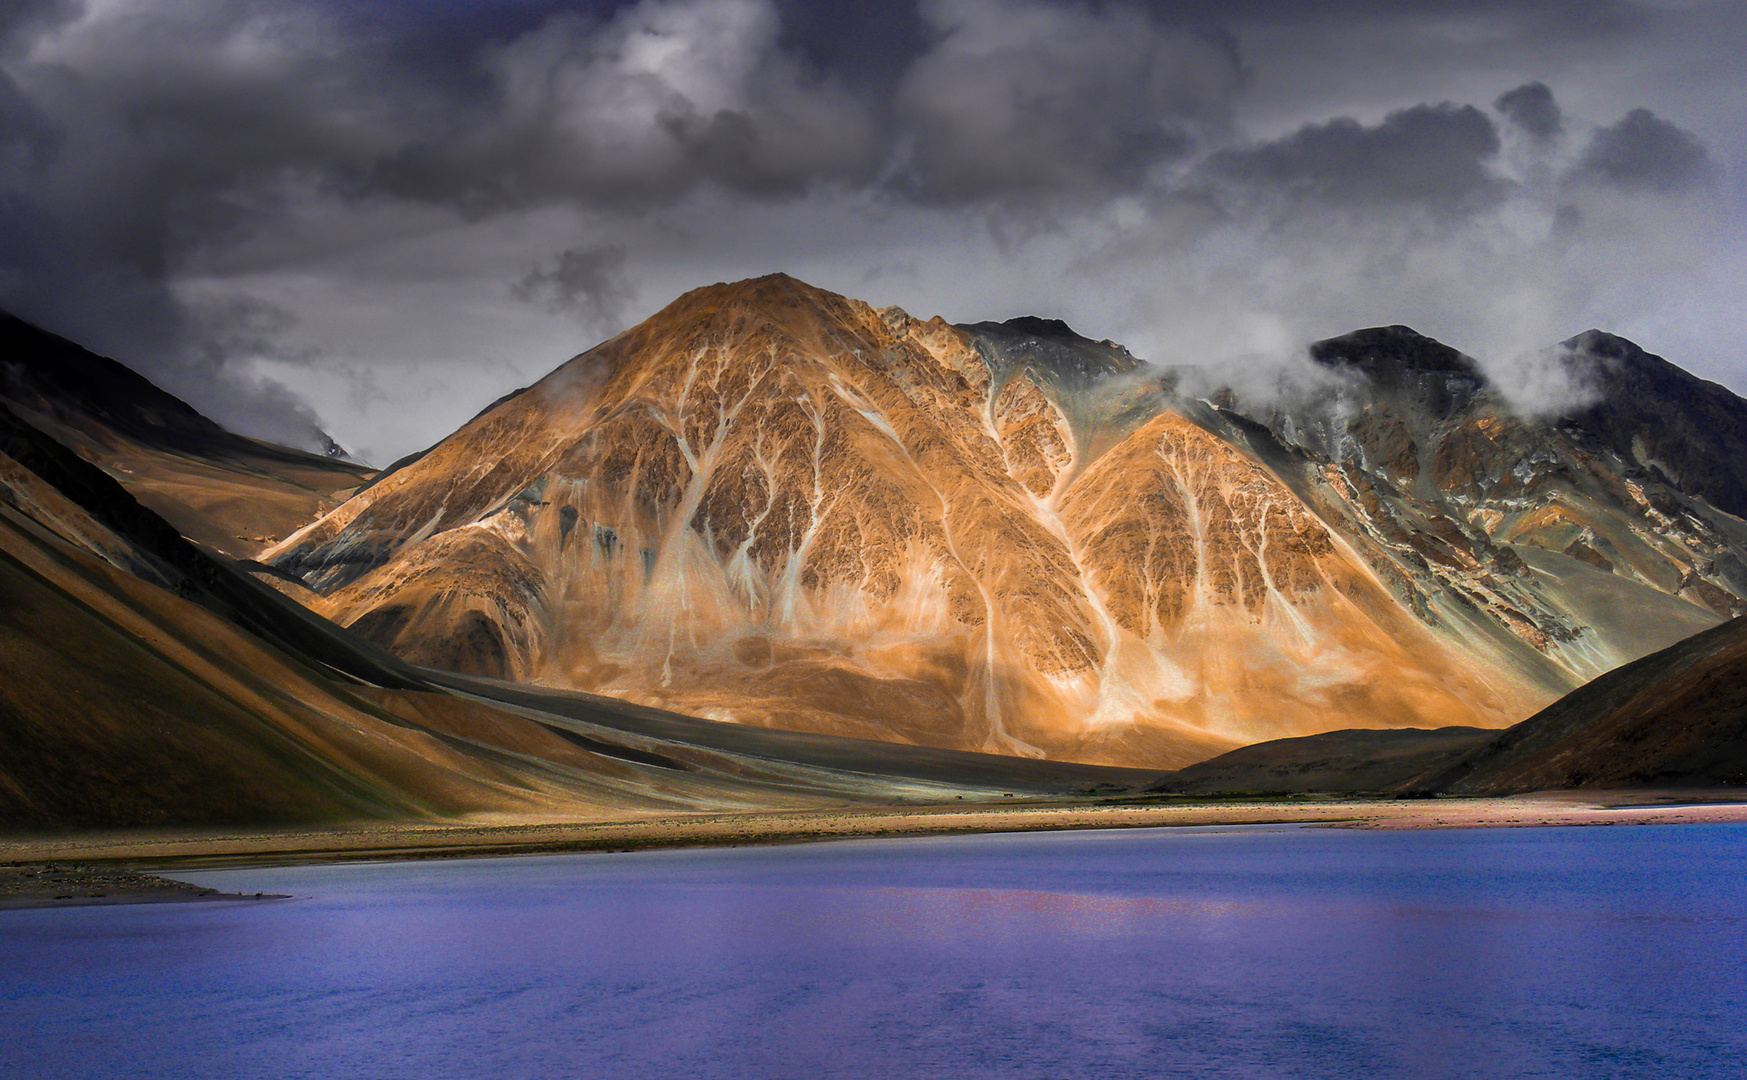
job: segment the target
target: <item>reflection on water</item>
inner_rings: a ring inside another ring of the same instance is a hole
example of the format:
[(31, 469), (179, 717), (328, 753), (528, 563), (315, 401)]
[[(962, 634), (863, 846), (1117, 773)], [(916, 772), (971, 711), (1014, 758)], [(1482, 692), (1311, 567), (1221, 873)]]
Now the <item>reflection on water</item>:
[(1747, 1042), (1747, 829), (1730, 825), (1390, 833), (1311, 829), (1182, 829), (866, 842), (769, 848), (203, 872), (187, 877), (225, 890), (294, 894), (290, 902), (0, 911), (0, 1077), (955, 1077), (1739, 1077)]

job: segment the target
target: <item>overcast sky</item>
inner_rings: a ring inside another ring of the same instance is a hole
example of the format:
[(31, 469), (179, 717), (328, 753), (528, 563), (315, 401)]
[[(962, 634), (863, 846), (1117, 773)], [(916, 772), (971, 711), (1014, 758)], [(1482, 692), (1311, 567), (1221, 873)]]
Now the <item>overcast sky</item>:
[(485, 404), (701, 285), (780, 270), (850, 296), (961, 322), (1044, 314), (1156, 360), (1261, 372), (1308, 341), (1368, 325), (1404, 323), (1480, 357), (1526, 409), (1554, 407), (1567, 391), (1522, 356), (1593, 326), (1623, 334), (1688, 369), (1747, 393), (1747, 75), (1747, 3), (1698, 0), (1064, 2), (1060, 0), (643, 0), (633, 3), (532, 0), (6, 0), (0, 7), (0, 306), (135, 366), (226, 424), (266, 437), (300, 442), (314, 423), (376, 465), (441, 438)]

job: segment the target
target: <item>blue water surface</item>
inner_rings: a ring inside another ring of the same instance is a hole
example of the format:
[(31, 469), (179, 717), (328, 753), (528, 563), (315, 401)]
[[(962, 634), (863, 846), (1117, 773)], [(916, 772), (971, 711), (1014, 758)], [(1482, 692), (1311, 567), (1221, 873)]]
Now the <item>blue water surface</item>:
[(1390, 832), (1296, 828), (1166, 829), (872, 841), (775, 847), (193, 872), (181, 877), (226, 890), (293, 894), (291, 901), (0, 911), (0, 1078), (634, 1078), (1529, 1077), (1736, 1078), (1747, 1075), (1747, 827), (1726, 825)]

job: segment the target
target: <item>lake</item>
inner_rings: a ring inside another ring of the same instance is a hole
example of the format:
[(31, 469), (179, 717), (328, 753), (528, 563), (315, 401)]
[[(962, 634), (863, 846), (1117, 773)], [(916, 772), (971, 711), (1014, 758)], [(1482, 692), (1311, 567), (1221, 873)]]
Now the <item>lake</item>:
[(293, 894), (293, 900), (0, 911), (0, 1077), (520, 1078), (1141, 1077), (1741, 1077), (1747, 1064), (1747, 826), (1665, 826), (1393, 832), (1306, 828), (1191, 828), (865, 841), (775, 847), (205, 871), (173, 875), (229, 891)]

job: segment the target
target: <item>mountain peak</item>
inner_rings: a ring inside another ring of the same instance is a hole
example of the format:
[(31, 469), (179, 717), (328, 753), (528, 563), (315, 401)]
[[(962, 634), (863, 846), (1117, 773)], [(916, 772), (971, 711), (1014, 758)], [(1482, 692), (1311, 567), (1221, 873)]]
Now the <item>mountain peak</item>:
[(1131, 370), (1140, 364), (1125, 348), (1109, 340), (1095, 341), (1076, 332), (1062, 320), (1026, 315), (1000, 322), (986, 321), (957, 327), (977, 340), (993, 374), (1002, 379), (1026, 367), (1058, 387), (1086, 387), (1107, 375)]
[(843, 301), (841, 297), (782, 272), (702, 286), (685, 293), (665, 310), (693, 310), (702, 305), (762, 307), (766, 306), (789, 307), (801, 302)]
[(1311, 344), (1308, 351), (1313, 361), (1334, 370), (1357, 372), (1370, 385), (1384, 391), (1407, 394), (1421, 401), (1433, 416), (1444, 417), (1465, 406), (1488, 382), (1474, 360), (1451, 347), (1400, 324), (1362, 329)]
[(1455, 375), (1482, 378), (1477, 362), (1451, 347), (1401, 324), (1361, 329), (1310, 345), (1311, 358), (1326, 366), (1357, 369), (1379, 383), (1393, 382), (1405, 373)]
[(1614, 334), (1592, 327), (1562, 342), (1563, 346), (1572, 350), (1587, 352), (1600, 355), (1625, 356), (1635, 354), (1641, 354), (1645, 351), (1629, 340)]
[(1594, 403), (1563, 418), (1561, 426), (1593, 447), (1602, 447), (1663, 476), (1684, 491), (1738, 517), (1747, 515), (1747, 403), (1724, 387), (1701, 378), (1617, 335), (1591, 329), (1562, 343), (1577, 356), (1578, 369), (1598, 393)]
[(1727, 399), (1734, 400), (1734, 395), (1723, 388), (1700, 378), (1662, 357), (1648, 351), (1629, 339), (1599, 329), (1591, 328), (1561, 343), (1570, 352), (1602, 363), (1588, 373), (1606, 383), (1616, 383), (1647, 379), (1655, 383), (1685, 389), (1699, 387), (1706, 388), (1707, 396), (1725, 395)]
[(1064, 337), (1089, 340), (1078, 334), (1063, 320), (1026, 315), (1014, 318), (998, 324), (1008, 329), (1042, 337)]
[[(808, 324), (849, 317), (857, 305), (846, 298), (780, 272), (757, 277), (702, 286), (685, 293), (644, 321), (618, 335), (633, 353), (638, 351), (637, 342), (649, 342), (676, 333), (686, 336), (745, 332), (757, 324), (792, 332)], [(611, 352), (625, 352), (616, 346)]]
[(770, 727), (1076, 760), (1179, 763), (1257, 738), (1349, 725), (1431, 727), (1516, 720), (1614, 658), (1629, 658), (1722, 616), (1747, 593), (1736, 548), (1696, 502), (1690, 524), (1664, 480), (1732, 482), (1727, 460), (1706, 475), (1669, 447), (1640, 441), (1660, 472), (1633, 463), (1631, 432), (1597, 428), (1600, 452), (1580, 451), (1564, 429), (1506, 417), (1470, 357), (1401, 325), (1362, 329), (1313, 347), (1356, 404), (1301, 441), (1283, 426), (1177, 396), (1124, 349), (1042, 316), (958, 326), (879, 308), (776, 274), (697, 289), (499, 405), (261, 557), (316, 591), (321, 612), (420, 665), (596, 693), (708, 717)]

